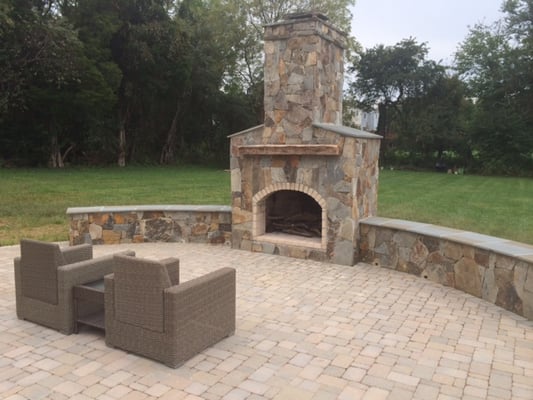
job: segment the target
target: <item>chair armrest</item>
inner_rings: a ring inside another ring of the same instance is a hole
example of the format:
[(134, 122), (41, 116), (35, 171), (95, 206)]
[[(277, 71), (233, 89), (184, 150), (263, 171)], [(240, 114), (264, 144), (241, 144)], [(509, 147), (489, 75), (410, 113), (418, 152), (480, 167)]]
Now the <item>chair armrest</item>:
[(232, 268), (223, 268), (172, 287), (165, 290), (165, 331), (179, 331), (185, 341), (190, 340), (194, 341), (194, 336), (208, 332), (225, 332), (229, 333), (235, 331), (236, 299), (236, 271)]
[(21, 257), (15, 257), (14, 260), (14, 265), (15, 281), (16, 285), (20, 284), (21, 264)]
[(22, 291), (21, 270), (21, 266), (20, 261), (21, 263), (21, 257), (15, 257), (14, 260), (14, 267), (15, 287), (16, 297), (22, 296)]
[(70, 264), (84, 260), (88, 260), (93, 258), (93, 250), (92, 245), (88, 244), (78, 245), (69, 247), (61, 248), (61, 252), (65, 260), (66, 264)]
[[(65, 286), (75, 285), (101, 279), (106, 275), (113, 272), (114, 261), (113, 260), (114, 254), (113, 254), (79, 262), (58, 267), (58, 279)], [(135, 251), (126, 251), (115, 254), (122, 254), (131, 256), (135, 256)]]
[(165, 266), (172, 285), (178, 285), (180, 281), (179, 274), (180, 270), (179, 269), (179, 259), (177, 258), (171, 257), (169, 258), (163, 259), (159, 261), (159, 262)]

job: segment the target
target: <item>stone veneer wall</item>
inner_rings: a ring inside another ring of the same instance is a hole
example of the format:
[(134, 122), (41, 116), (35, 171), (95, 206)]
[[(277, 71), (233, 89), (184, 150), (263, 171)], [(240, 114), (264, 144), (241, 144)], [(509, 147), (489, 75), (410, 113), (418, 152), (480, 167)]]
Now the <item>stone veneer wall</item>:
[(375, 265), (410, 273), (469, 293), (529, 319), (533, 321), (533, 246), (494, 237), (427, 224), (393, 219), (373, 217), (361, 221), (360, 255), (361, 260)]
[(231, 238), (231, 208), (226, 206), (162, 205), (150, 206), (91, 207), (82, 207), (70, 208), (66, 211), (70, 220), (69, 245), (84, 243), (103, 244), (137, 243), (148, 242), (187, 242), (221, 244), (229, 245)]

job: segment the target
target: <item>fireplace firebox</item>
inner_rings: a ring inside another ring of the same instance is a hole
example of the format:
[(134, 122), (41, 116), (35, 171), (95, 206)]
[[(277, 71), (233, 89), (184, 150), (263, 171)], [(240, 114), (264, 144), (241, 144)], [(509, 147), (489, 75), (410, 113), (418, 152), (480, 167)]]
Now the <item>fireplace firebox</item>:
[(265, 201), (266, 212), (265, 213), (265, 233), (280, 232), (305, 237), (314, 237), (321, 238), (322, 234), (321, 209), (320, 205), (310, 196), (302, 192), (286, 190), (281, 190), (271, 194)]

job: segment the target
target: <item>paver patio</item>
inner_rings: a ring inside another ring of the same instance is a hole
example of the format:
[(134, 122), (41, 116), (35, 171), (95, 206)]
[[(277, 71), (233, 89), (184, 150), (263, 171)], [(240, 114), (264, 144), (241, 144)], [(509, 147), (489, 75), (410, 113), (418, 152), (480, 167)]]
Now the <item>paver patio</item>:
[(470, 295), (406, 274), (362, 264), (350, 267), (233, 250), (227, 247), (198, 244), (149, 244), (94, 246), (95, 257), (130, 248), (141, 257), (158, 259), (173, 256), (180, 257), (182, 282), (223, 266), (231, 266), (237, 269), (237, 328), (235, 335), (220, 342), (174, 370), (158, 363), (123, 351), (106, 347), (102, 333), (84, 328), (80, 334), (65, 336), (55, 331), (16, 318), (13, 267), (13, 258), (19, 255), (19, 246), (0, 247), (0, 398), (5, 399), (264, 399), (312, 400), (333, 399), (439, 399), (494, 399), (533, 400), (533, 322)]

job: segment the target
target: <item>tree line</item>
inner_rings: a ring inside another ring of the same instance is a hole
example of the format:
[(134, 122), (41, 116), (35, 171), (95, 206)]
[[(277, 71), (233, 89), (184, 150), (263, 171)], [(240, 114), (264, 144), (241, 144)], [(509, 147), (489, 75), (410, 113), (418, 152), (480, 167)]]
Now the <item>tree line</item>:
[(428, 49), (425, 43), (419, 43), (413, 38), (404, 39), (393, 46), (380, 45), (362, 51), (351, 69), (357, 76), (351, 87), (351, 105), (368, 110), (377, 105), (379, 113), (377, 132), (384, 137), (381, 155), (382, 165), (431, 168), (435, 167), (445, 170), (467, 169), (479, 173), (525, 175), (533, 175), (533, 0), (507, 0), (502, 3), (503, 18), (491, 25), (478, 24), (473, 27), (456, 52), (454, 64), (449, 66), (427, 59)]
[[(134, 163), (167, 164), (194, 162), (228, 164), (228, 134), (262, 123), (263, 116), (262, 43), (263, 25), (280, 20), (290, 12), (313, 9), (325, 13), (335, 25), (348, 32), (354, 0), (88, 0), (0, 0), (0, 165), (48, 166), (129, 164)], [(354, 77), (345, 96), (346, 124), (350, 124), (349, 111), (354, 108), (368, 109), (377, 106), (379, 110), (378, 133), (385, 137), (381, 155), (383, 164), (429, 168), (436, 164), (498, 174), (533, 174), (533, 112), (532, 108), (533, 0), (506, 0), (502, 4), (505, 17), (493, 25), (476, 25), (460, 45), (454, 65), (446, 66), (427, 58), (427, 45), (409, 37), (393, 45), (363, 49), (350, 37), (345, 69)]]

